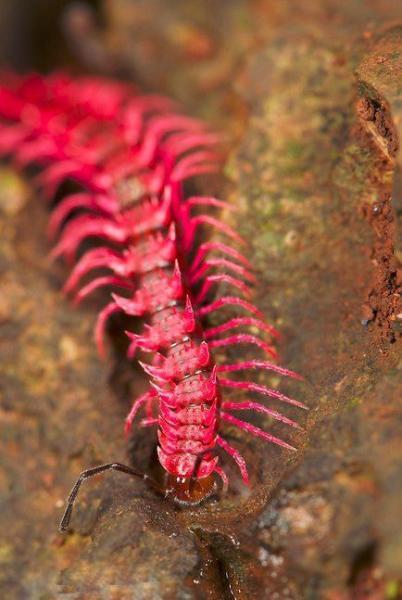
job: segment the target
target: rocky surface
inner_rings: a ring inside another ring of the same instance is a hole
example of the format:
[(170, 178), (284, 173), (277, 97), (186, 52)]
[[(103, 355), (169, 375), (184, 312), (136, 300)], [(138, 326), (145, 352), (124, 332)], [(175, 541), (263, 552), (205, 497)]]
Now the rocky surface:
[[(47, 261), (46, 207), (9, 168), (0, 170), (1, 243), (0, 349), (1, 353), (1, 496), (0, 589), (6, 598), (120, 598), (150, 599), (237, 598), (359, 600), (399, 599), (402, 566), (401, 317), (401, 246), (396, 242), (402, 209), (402, 182), (399, 145), (402, 121), (402, 9), (396, 2), (376, 0), (281, 2), (232, 0), (209, 2), (146, 0), (104, 0), (100, 24), (86, 12), (87, 36), (69, 35), (69, 47), (88, 68), (128, 76), (149, 90), (164, 92), (180, 100), (189, 113), (201, 115), (225, 131), (230, 139), (225, 182), (212, 181), (205, 184), (241, 207), (233, 223), (250, 243), (248, 254), (258, 272), (257, 304), (283, 333), (280, 349), (283, 363), (306, 376), (305, 384), (282, 382), (281, 386), (311, 407), (303, 422), (306, 432), (292, 438), (300, 449), (294, 457), (228, 429), (228, 436), (243, 449), (251, 466), (252, 490), (246, 495), (233, 472), (233, 492), (226, 498), (193, 510), (177, 510), (140, 482), (112, 472), (88, 484), (80, 497), (68, 536), (56, 533), (65, 494), (81, 469), (110, 460), (127, 461), (121, 425), (132, 396), (143, 388), (142, 374), (124, 360), (118, 321), (111, 330), (111, 355), (105, 364), (96, 357), (91, 334), (97, 303), (75, 310), (59, 293), (67, 268)], [(130, 461), (142, 470), (154, 470), (154, 446), (148, 433), (139, 432), (130, 443)]]

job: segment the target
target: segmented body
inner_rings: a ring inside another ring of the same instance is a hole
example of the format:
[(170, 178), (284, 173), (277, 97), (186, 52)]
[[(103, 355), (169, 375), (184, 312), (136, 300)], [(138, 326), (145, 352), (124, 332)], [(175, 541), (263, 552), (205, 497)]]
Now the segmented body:
[[(265, 369), (293, 377), (298, 375), (264, 359), (249, 360), (233, 364), (217, 363), (213, 353), (231, 345), (252, 344), (275, 358), (275, 350), (265, 337), (277, 335), (258, 310), (247, 301), (254, 278), (247, 260), (238, 250), (224, 242), (207, 240), (199, 245), (196, 240), (197, 229), (204, 224), (240, 244), (242, 240), (231, 228), (204, 211), (231, 207), (214, 197), (185, 197), (183, 182), (193, 177), (217, 170), (220, 156), (216, 149), (219, 139), (200, 122), (178, 114), (170, 101), (156, 96), (140, 96), (128, 85), (92, 78), (71, 79), (63, 74), (46, 78), (34, 76), (23, 79), (9, 75), (0, 91), (0, 114), (4, 118), (0, 130), (0, 154), (12, 156), (19, 167), (34, 163), (43, 169), (36, 180), (45, 196), (51, 201), (63, 181), (71, 179), (79, 183), (82, 190), (62, 199), (53, 208), (49, 226), (51, 236), (60, 238), (52, 254), (76, 262), (64, 289), (80, 301), (99, 288), (107, 286), (114, 290), (111, 301), (99, 314), (96, 330), (97, 347), (103, 352), (103, 332), (108, 318), (119, 311), (144, 319), (143, 334), (130, 333), (129, 355), (134, 358), (139, 350), (153, 354), (151, 363), (140, 362), (150, 379), (150, 389), (136, 400), (126, 420), (126, 433), (130, 430), (136, 415), (144, 409), (143, 427), (157, 425), (159, 461), (169, 476), (178, 498), (191, 499), (190, 481), (198, 482), (200, 498), (210, 490), (214, 472), (227, 484), (227, 476), (219, 463), (216, 449), (219, 445), (236, 461), (245, 484), (249, 482), (246, 464), (241, 454), (224, 439), (220, 425), (223, 421), (291, 450), (289, 444), (234, 416), (233, 411), (256, 410), (295, 428), (295, 422), (265, 405), (247, 398), (241, 401), (227, 399), (222, 389), (231, 388), (253, 392), (303, 408), (303, 404), (261, 384), (226, 378), (225, 374), (250, 369)], [(215, 327), (207, 327), (207, 315), (225, 306), (233, 306), (242, 313)], [(215, 285), (222, 282), (234, 288), (235, 293), (210, 300)], [(100, 269), (104, 271), (76, 291), (84, 277)], [(82, 251), (82, 242), (95, 237), (99, 245)], [(260, 330), (261, 337), (249, 332), (250, 327)]]

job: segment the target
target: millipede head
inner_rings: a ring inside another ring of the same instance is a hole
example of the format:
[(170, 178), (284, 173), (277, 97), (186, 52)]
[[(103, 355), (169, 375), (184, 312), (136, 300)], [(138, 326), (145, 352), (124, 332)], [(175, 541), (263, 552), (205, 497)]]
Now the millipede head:
[(189, 478), (177, 477), (169, 474), (166, 478), (165, 492), (165, 496), (170, 498), (175, 503), (180, 506), (185, 507), (197, 506), (217, 492), (218, 488), (215, 478), (213, 474), (203, 478)]

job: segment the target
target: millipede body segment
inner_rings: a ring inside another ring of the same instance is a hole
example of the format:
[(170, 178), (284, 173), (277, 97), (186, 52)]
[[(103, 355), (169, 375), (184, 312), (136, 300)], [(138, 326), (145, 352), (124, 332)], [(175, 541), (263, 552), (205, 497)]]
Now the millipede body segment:
[[(166, 473), (166, 487), (179, 502), (198, 502), (214, 488), (214, 473), (221, 477), (225, 489), (229, 482), (215, 449), (219, 446), (235, 460), (245, 484), (250, 483), (246, 464), (240, 452), (225, 440), (220, 423), (225, 422), (284, 448), (293, 449), (289, 444), (232, 414), (246, 410), (259, 411), (289, 426), (298, 427), (297, 423), (274, 409), (247, 397), (239, 400), (227, 397), (226, 389), (239, 389), (305, 409), (305, 405), (261, 384), (229, 377), (231, 373), (261, 369), (292, 377), (299, 376), (267, 359), (262, 355), (277, 356), (270, 340), (277, 333), (248, 299), (255, 277), (248, 261), (236, 248), (243, 243), (239, 235), (212, 213), (218, 209), (232, 206), (211, 196), (188, 196), (184, 185), (191, 178), (219, 170), (219, 137), (198, 120), (181, 115), (172, 101), (156, 96), (142, 96), (129, 84), (91, 77), (71, 78), (64, 74), (18, 76), (6, 73), (0, 88), (0, 155), (10, 157), (19, 169), (33, 164), (40, 169), (35, 181), (43, 197), (53, 204), (48, 233), (58, 240), (51, 254), (75, 264), (64, 288), (80, 302), (99, 288), (110, 288), (111, 299), (98, 316), (95, 337), (102, 354), (104, 331), (108, 318), (119, 311), (142, 319), (143, 333), (126, 332), (130, 339), (129, 357), (138, 359), (149, 378), (149, 390), (135, 400), (124, 426), (128, 434), (136, 417), (142, 412), (141, 426), (157, 428), (159, 461)], [(254, 344), (263, 357), (230, 364), (218, 359), (219, 350), (242, 344)], [(208, 316), (226, 306), (235, 308), (236, 315), (213, 327), (207, 325)], [(75, 181), (78, 191), (55, 202), (55, 195), (65, 180)], [(198, 235), (199, 229), (216, 231), (227, 239), (219, 240)], [(218, 296), (215, 287), (221, 283), (234, 291)], [(104, 467), (118, 468), (118, 462)], [(82, 244), (91, 238), (92, 244)]]

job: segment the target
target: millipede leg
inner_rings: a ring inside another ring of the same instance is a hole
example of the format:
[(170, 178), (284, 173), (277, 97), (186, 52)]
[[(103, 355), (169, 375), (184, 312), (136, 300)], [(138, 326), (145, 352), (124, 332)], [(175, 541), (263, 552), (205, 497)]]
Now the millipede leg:
[[(108, 470), (116, 470), (139, 478), (143, 480), (149, 480), (153, 483), (151, 479), (146, 474), (140, 473), (128, 466), (120, 463), (109, 463), (85, 470), (81, 473), (71, 491), (67, 501), (67, 505), (59, 526), (60, 531), (65, 531), (70, 523), (73, 507), (82, 483), (87, 479)], [(155, 483), (155, 487), (157, 487)]]
[(224, 470), (218, 465), (216, 465), (214, 470), (220, 478), (222, 482), (222, 493), (226, 495), (229, 485), (229, 480)]

